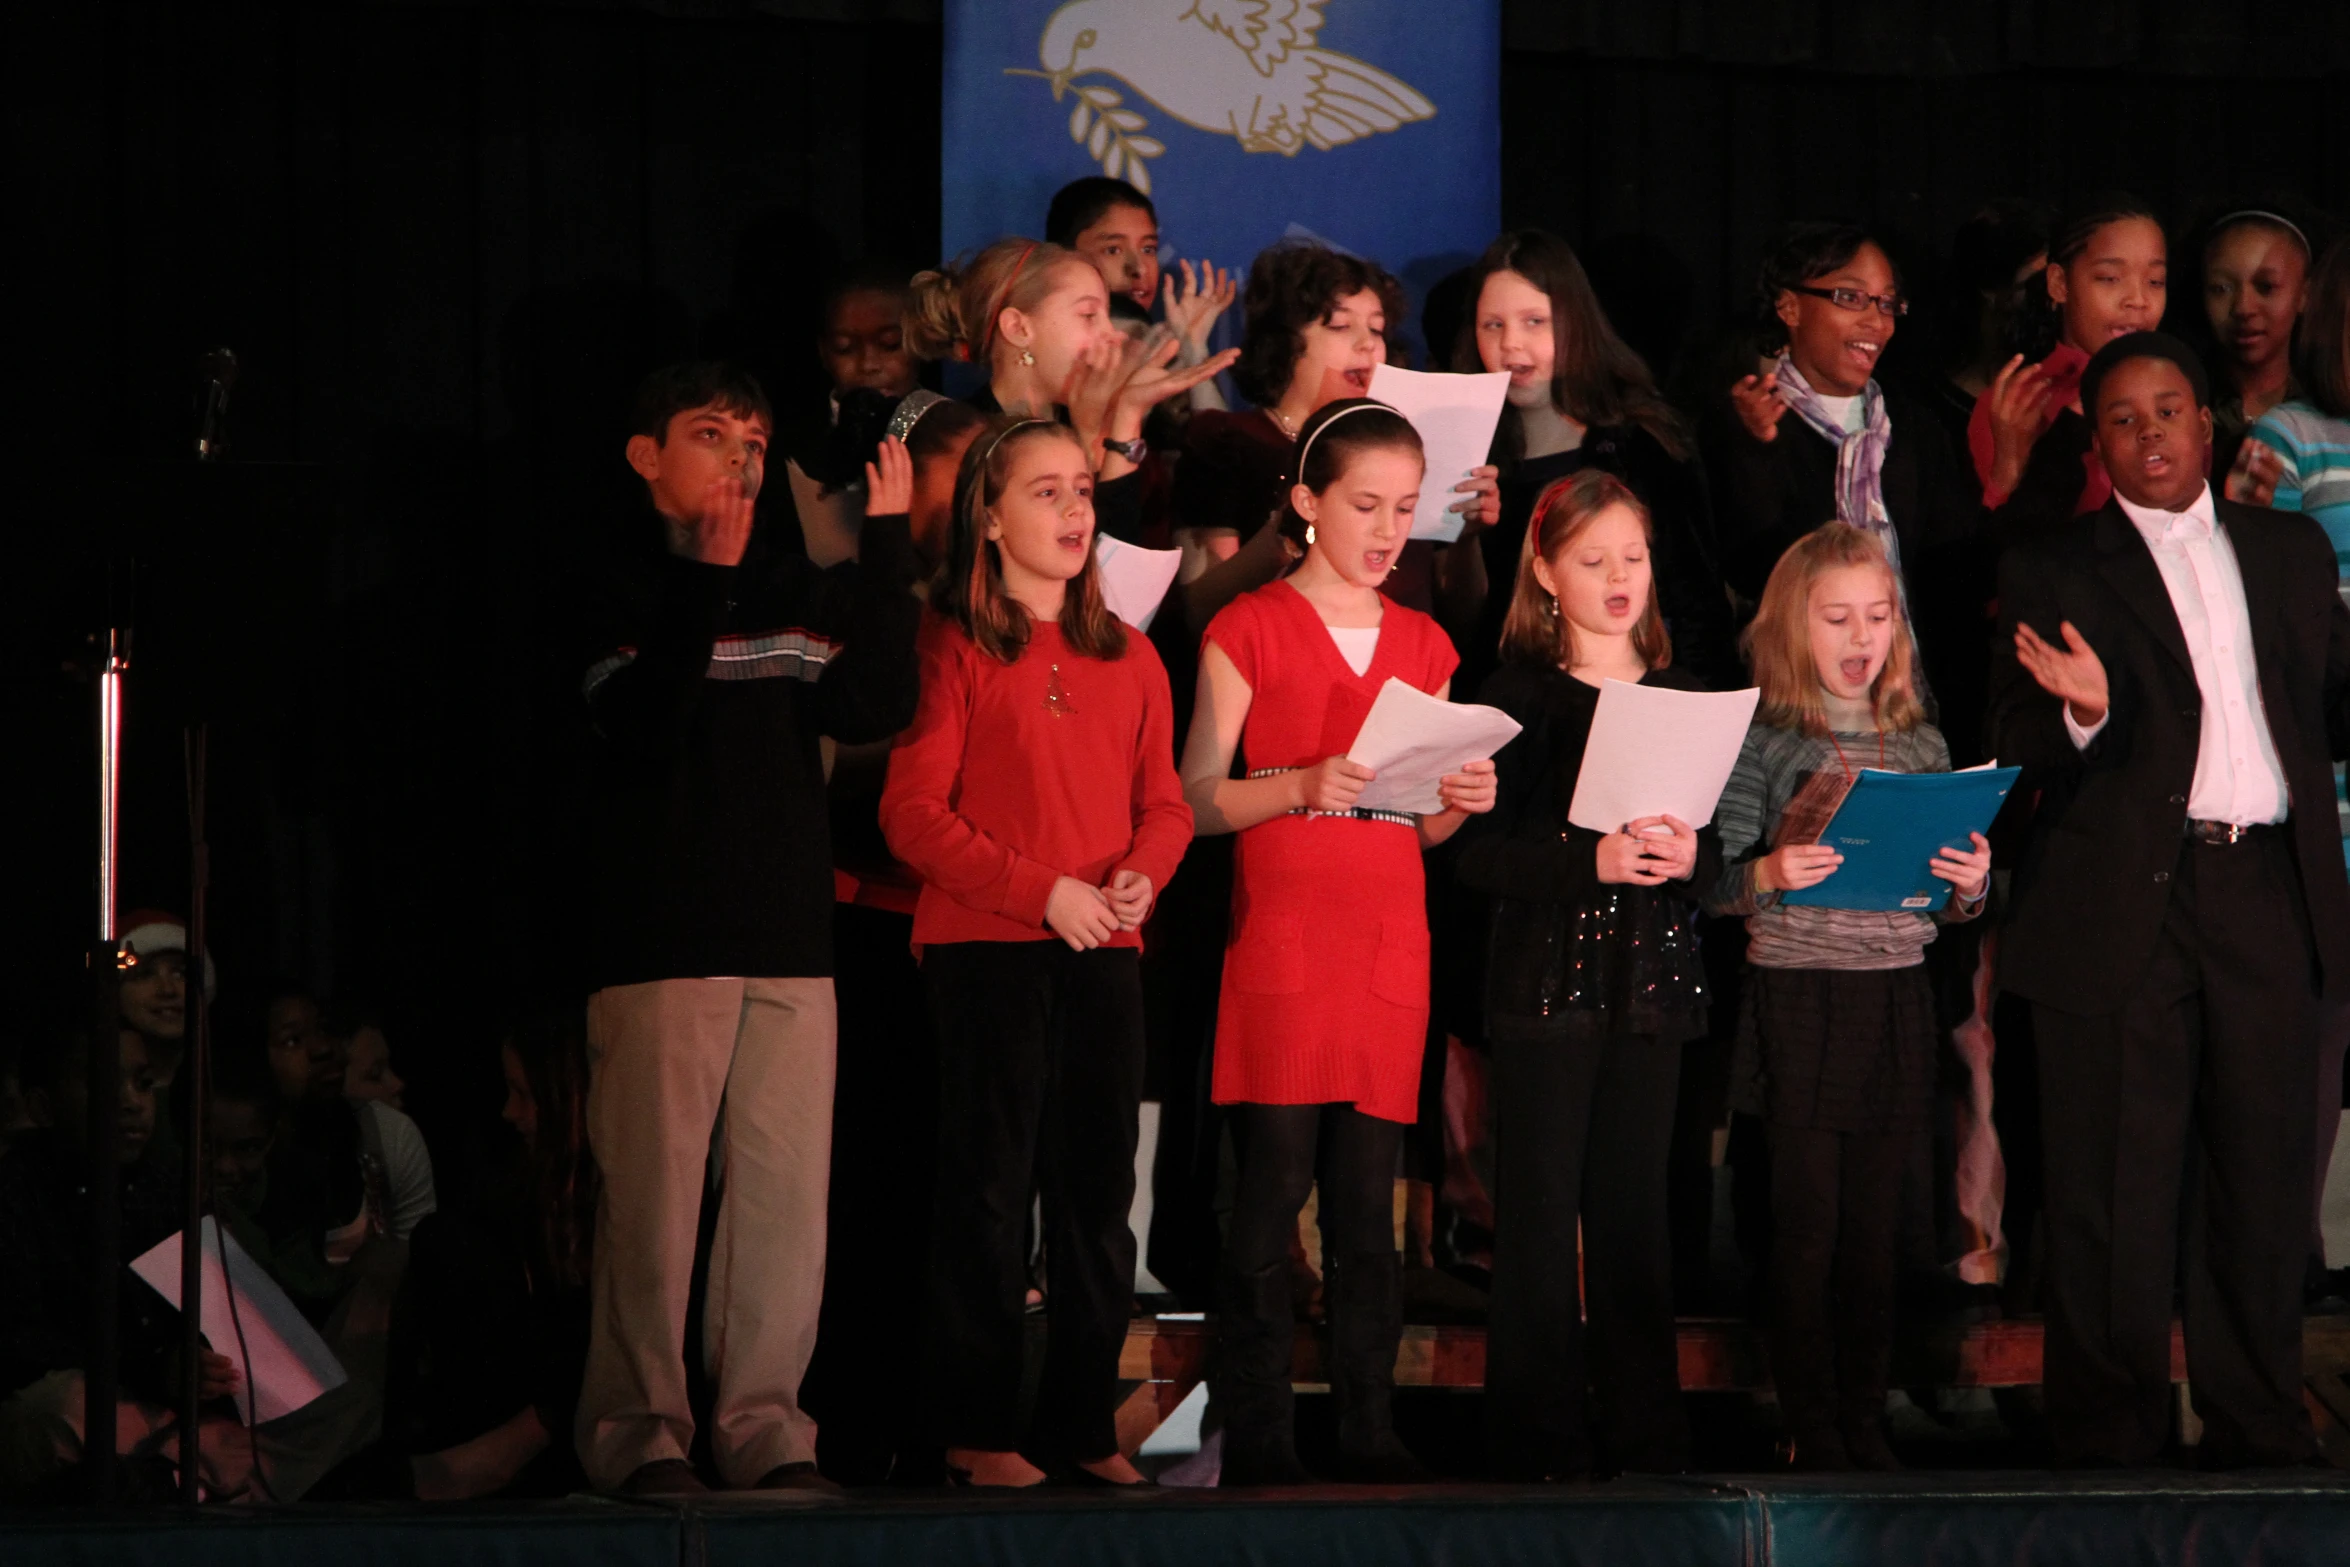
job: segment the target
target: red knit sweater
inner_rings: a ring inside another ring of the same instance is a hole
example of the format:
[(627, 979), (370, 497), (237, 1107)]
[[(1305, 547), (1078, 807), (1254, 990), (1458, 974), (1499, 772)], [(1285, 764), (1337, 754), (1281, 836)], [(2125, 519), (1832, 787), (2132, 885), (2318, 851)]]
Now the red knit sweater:
[[(1022, 657), (1007, 666), (981, 651), (953, 620), (934, 614), (920, 635), (921, 695), (916, 717), (892, 750), (881, 808), (882, 828), (892, 851), (923, 879), (912, 932), (915, 943), (1058, 939), (1043, 921), (1051, 889), (1061, 874), (1100, 886), (1124, 869), (1138, 870), (1163, 892), (1192, 834), (1192, 817), (1173, 765), (1172, 710), (1167, 676), (1149, 640), (1129, 631), (1124, 656), (1107, 662), (1073, 652), (1055, 623), (1037, 623)], [(1140, 933), (1120, 931), (1109, 945), (1140, 946)]]

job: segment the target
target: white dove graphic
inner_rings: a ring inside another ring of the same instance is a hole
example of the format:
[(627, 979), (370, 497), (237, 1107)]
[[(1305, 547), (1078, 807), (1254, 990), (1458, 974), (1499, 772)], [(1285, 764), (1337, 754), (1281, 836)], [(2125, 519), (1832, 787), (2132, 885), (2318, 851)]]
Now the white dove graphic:
[(1156, 139), (1137, 135), (1144, 123), (1114, 89), (1073, 80), (1090, 72), (1114, 76), (1172, 117), (1201, 131), (1234, 136), (1245, 151), (1295, 155), (1302, 147), (1329, 148), (1435, 115), (1436, 106), (1408, 84), (1360, 59), (1314, 46), (1328, 0), (1071, 0), (1052, 15), (1039, 42), (1040, 71), (1013, 69), (1006, 74), (1038, 76), (1050, 82), (1056, 100), (1073, 91), (1078, 99), (1070, 129), (1109, 174), (1150, 189), (1145, 161), (1164, 150)]

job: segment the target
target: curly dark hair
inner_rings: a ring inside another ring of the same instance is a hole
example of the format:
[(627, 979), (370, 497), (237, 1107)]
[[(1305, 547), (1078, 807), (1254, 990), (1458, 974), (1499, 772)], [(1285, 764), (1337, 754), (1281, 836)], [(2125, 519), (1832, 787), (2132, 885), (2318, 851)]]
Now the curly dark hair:
[(1376, 264), (1317, 243), (1292, 241), (1277, 244), (1258, 254), (1249, 269), (1243, 300), (1243, 342), (1232, 375), (1242, 394), (1258, 406), (1271, 406), (1285, 393), (1303, 350), (1303, 331), (1308, 325), (1327, 318), (1340, 299), (1369, 289), (1377, 294), (1390, 329), (1403, 319), (1406, 304), (1400, 281)]
[[(1783, 340), (1785, 331), (1776, 314), (1778, 295), (1846, 265), (1864, 245), (1876, 244), (1881, 251), (1887, 248), (1867, 227), (1857, 223), (1834, 220), (1812, 220), (1787, 223), (1778, 230), (1762, 259), (1756, 286), (1756, 301), (1763, 329)], [(1894, 269), (1898, 289), (1899, 268)]]

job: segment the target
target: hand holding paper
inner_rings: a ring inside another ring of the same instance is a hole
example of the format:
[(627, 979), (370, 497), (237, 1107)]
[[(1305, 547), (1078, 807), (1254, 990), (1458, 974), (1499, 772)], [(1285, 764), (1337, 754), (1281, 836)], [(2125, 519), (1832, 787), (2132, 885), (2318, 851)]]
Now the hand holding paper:
[(1410, 537), (1450, 542), (1462, 535), (1464, 514), (1451, 509), (1462, 499), (1455, 489), (1485, 464), (1497, 429), (1508, 386), (1508, 373), (1458, 374), (1416, 372), (1381, 363), (1373, 368), (1368, 394), (1401, 412), (1422, 437), (1426, 466)]
[(1347, 759), (1375, 772), (1354, 802), (1359, 807), (1433, 815), (1447, 808), (1442, 783), (1446, 777), (1461, 773), (1468, 763), (1487, 760), (1519, 733), (1521, 725), (1496, 708), (1443, 701), (1390, 676), (1347, 753)]
[[(206, 1339), (216, 1347), (237, 1345), (240, 1359), (250, 1363), (251, 1383), (236, 1390), (236, 1402), (246, 1424), (264, 1423), (297, 1410), (349, 1379), (333, 1352), (281, 1288), (232, 1236), (224, 1236), (215, 1219), (203, 1220), (201, 1322)], [(131, 1262), (130, 1269), (176, 1307), (180, 1305), (182, 1230)]]

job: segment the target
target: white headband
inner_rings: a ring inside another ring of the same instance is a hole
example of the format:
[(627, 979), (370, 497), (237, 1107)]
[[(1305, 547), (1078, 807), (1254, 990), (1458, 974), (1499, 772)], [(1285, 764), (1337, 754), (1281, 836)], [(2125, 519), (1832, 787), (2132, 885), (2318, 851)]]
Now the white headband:
[(2270, 223), (2285, 229), (2297, 240), (2306, 255), (2314, 257), (2314, 249), (2307, 235), (2297, 223), (2279, 213), (2265, 209), (2241, 209), (2224, 215), (2212, 223), (2211, 232), (2215, 236), (2233, 224), (2244, 221), (2258, 221)]
[(1313, 443), (1330, 427), (1352, 413), (1374, 409), (1394, 413), (1398, 412), (1385, 403), (1364, 398), (1345, 407), (1318, 426), (1305, 439), (1301, 446), (1296, 465), (1297, 471), (1294, 482), (1304, 483), (1304, 468)]

